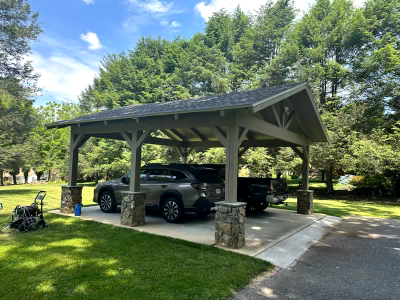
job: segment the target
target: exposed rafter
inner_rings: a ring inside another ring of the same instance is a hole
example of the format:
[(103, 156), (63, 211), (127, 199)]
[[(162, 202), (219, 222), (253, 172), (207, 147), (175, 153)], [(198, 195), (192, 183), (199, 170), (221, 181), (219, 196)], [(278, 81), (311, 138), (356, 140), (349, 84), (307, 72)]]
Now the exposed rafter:
[(202, 134), (195, 128), (189, 128), (191, 132), (192, 131), (199, 139), (200, 137), (200, 140), (205, 141), (207, 141), (207, 138)]
[(185, 141), (186, 140), (184, 136), (181, 134), (175, 129), (170, 129), (170, 133), (171, 132), (176, 136), (182, 141)]

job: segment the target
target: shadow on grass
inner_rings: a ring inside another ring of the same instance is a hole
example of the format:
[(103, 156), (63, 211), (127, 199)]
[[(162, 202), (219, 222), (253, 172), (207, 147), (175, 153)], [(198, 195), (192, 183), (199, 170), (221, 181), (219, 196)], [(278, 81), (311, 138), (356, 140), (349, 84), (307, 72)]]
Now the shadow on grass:
[[(245, 286), (253, 276), (269, 268), (271, 264), (250, 257), (207, 246), (139, 232), (132, 230), (66, 217), (45, 215), (50, 224), (48, 228), (24, 234), (17, 232), (0, 235), (0, 268), (8, 280), (0, 280), (0, 298), (5, 299), (17, 293), (21, 299), (57, 298), (116, 299), (217, 299), (229, 296), (233, 290)], [(25, 289), (29, 286), (29, 292)]]

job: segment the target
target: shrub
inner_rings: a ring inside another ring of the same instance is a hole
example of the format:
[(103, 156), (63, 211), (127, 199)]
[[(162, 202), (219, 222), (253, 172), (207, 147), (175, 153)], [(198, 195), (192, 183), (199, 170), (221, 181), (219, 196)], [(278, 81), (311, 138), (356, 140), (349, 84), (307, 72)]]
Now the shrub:
[(291, 175), (291, 179), (297, 179), (300, 177), (297, 175)]
[(356, 187), (361, 187), (363, 183), (364, 177), (365, 176), (352, 176), (350, 180), (349, 179), (349, 184), (350, 184)]
[(350, 181), (350, 183), (359, 189), (362, 189), (367, 192), (368, 191), (375, 194), (384, 195), (390, 195), (392, 191), (392, 184), (391, 179), (382, 175), (376, 175), (370, 176), (366, 175), (368, 176), (354, 176)]

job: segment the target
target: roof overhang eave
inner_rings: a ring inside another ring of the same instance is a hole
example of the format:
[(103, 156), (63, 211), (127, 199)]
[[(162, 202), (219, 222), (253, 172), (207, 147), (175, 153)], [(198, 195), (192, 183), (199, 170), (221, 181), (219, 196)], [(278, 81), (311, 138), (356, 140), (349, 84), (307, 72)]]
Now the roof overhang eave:
[(247, 104), (245, 105), (237, 106), (223, 107), (208, 109), (199, 110), (183, 111), (169, 112), (154, 114), (141, 115), (133, 116), (125, 116), (110, 118), (104, 118), (93, 120), (84, 120), (74, 121), (62, 123), (56, 122), (44, 124), (49, 129), (58, 128), (62, 128), (78, 124), (88, 123), (92, 123), (108, 121), (113, 121), (131, 119), (137, 119), (150, 117), (154, 117), (172, 115), (176, 115), (192, 113), (197, 113), (212, 112), (229, 110), (242, 109), (252, 109), (252, 105)]

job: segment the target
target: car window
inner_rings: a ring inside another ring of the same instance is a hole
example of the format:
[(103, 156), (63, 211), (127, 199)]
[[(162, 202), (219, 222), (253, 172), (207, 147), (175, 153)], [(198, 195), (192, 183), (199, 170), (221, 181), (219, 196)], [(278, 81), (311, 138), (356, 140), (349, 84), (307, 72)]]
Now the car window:
[(150, 172), (148, 180), (151, 181), (170, 181), (171, 179), (171, 175), (169, 174), (165, 174), (167, 173), (166, 170), (160, 169), (152, 169)]
[(196, 168), (195, 167), (192, 171), (192, 173), (196, 178), (198, 180), (202, 182), (209, 183), (214, 182), (219, 183), (223, 182), (223, 181), (216, 171), (212, 169)]
[(149, 172), (145, 169), (142, 169), (140, 172), (140, 181), (144, 181), (146, 180), (147, 172)]
[(171, 176), (172, 176), (172, 180), (179, 180), (187, 178), (187, 176), (183, 173), (179, 171), (174, 170), (170, 170)]

